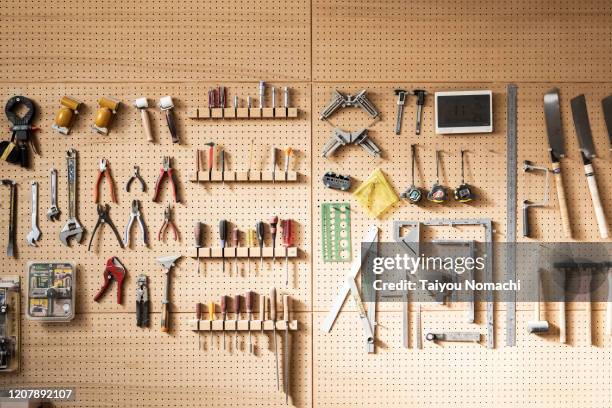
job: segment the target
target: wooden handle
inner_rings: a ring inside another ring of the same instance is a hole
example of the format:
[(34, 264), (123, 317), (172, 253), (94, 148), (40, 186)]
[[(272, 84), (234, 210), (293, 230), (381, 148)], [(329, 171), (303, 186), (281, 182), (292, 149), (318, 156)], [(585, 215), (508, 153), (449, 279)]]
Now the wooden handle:
[(149, 143), (154, 141), (152, 133), (151, 124), (150, 118), (146, 109), (140, 109), (141, 118), (142, 122), (143, 129)]
[(169, 330), (169, 303), (162, 303), (161, 324), (161, 332), (168, 332)]
[(541, 310), (540, 305), (540, 301), (534, 303), (533, 314), (533, 320), (535, 321), (539, 321), (540, 319)]
[(552, 170), (554, 177), (558, 200), (562, 224), (565, 237), (571, 239), (572, 237), (572, 233), (565, 193), (562, 174), (559, 162), (552, 162)]
[(200, 150), (196, 149), (194, 151), (194, 159), (196, 175), (197, 177), (197, 173), (201, 170), (200, 157)]
[(238, 320), (240, 311), (241, 303), (241, 296), (238, 294), (234, 296), (234, 302), (233, 300), (234, 305), (234, 309), (235, 319)]
[(271, 287), (270, 291), (269, 300), (270, 304), (269, 309), (270, 307), (270, 319), (274, 321), (276, 321), (276, 289)]
[(284, 295), (282, 296), (283, 306), (283, 321), (288, 322), (289, 320), (290, 304), (290, 300), (289, 295)]
[(260, 320), (265, 320), (265, 310), (266, 298), (263, 294), (259, 296), (259, 308)]
[(252, 291), (248, 291), (245, 296), (245, 306), (247, 313), (252, 313), (253, 311), (253, 304), (254, 292)]
[(215, 306), (214, 302), (210, 301), (208, 307), (208, 320), (212, 321), (215, 320)]
[(596, 219), (598, 224), (601, 239), (607, 239), (609, 236), (608, 227), (600, 197), (594, 173), (592, 164), (586, 164), (584, 167), (585, 173), (595, 212)]
[(567, 332), (566, 319), (565, 302), (559, 302), (559, 342), (563, 344), (567, 342)]
[(194, 227), (194, 236), (195, 246), (200, 249), (203, 245), (203, 224), (200, 222), (195, 222)]

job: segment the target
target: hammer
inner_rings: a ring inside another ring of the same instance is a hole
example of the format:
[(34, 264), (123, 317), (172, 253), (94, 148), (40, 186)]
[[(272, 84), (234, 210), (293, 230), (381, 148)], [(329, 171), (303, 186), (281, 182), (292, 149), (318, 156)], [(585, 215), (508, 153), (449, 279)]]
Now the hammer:
[(151, 127), (151, 123), (149, 115), (147, 110), (148, 106), (148, 102), (146, 97), (141, 97), (134, 100), (134, 105), (140, 112), (142, 123), (143, 129), (148, 141), (153, 143), (153, 137)]
[(541, 273), (538, 269), (537, 286), (537, 291), (538, 301), (534, 303), (533, 316), (533, 320), (529, 321), (527, 325), (529, 333), (536, 333), (536, 334), (548, 332), (549, 328), (549, 323), (545, 320), (540, 320), (540, 303), (541, 281)]

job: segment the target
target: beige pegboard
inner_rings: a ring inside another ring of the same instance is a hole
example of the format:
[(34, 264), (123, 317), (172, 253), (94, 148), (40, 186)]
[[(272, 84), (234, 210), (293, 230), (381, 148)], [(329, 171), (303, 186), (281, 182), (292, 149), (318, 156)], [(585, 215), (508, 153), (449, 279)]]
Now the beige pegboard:
[[(310, 10), (308, 2), (279, 3), (275, 1), (244, 3), (190, 2), (185, 0), (170, 3), (156, 0), (141, 1), (134, 3), (100, 3), (94, 2), (33, 0), (19, 3), (4, 3), (0, 5), (2, 46), (0, 52), (1, 79), (5, 81), (96, 81), (113, 82), (120, 81), (153, 82), (217, 80), (255, 81), (263, 79), (310, 80)], [(43, 15), (39, 10), (48, 10)]]
[(609, 81), (612, 77), (608, 67), (609, 39), (612, 34), (612, 8), (607, 0), (593, 0), (577, 2), (571, 0), (534, 2), (527, 0), (508, 2), (492, 2), (484, 0), (461, 0), (424, 1), (409, 4), (391, 0), (374, 3), (365, 0), (355, 1), (338, 0), (334, 1), (314, 0), (312, 21), (313, 77), (314, 81), (402, 81), (408, 78), (415, 81), (542, 81)]

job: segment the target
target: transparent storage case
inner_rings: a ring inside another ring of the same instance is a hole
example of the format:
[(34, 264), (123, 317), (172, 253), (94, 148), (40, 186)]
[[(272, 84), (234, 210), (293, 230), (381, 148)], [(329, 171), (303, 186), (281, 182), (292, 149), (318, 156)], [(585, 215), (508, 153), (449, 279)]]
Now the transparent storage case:
[(26, 315), (29, 320), (52, 322), (63, 322), (72, 320), (75, 315), (75, 305), (76, 269), (73, 263), (67, 262), (30, 262), (27, 266), (26, 275), (28, 280), (27, 289)]

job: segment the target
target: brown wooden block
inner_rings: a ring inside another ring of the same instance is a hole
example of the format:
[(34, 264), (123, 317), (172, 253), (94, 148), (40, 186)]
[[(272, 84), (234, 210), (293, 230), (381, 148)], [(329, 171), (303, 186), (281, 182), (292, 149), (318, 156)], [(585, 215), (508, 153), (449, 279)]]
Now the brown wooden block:
[(234, 108), (228, 107), (230, 108), (224, 108), (223, 114), (225, 119), (232, 119), (236, 118), (236, 112)]
[(212, 171), (211, 176), (210, 182), (211, 181), (222, 181), (222, 176), (223, 178), (222, 172), (218, 171)]
[(262, 171), (261, 174), (261, 180), (264, 181), (272, 181), (273, 179), (273, 173), (271, 172), (266, 171)]
[(297, 118), (298, 116), (298, 109), (296, 108), (288, 108), (288, 118)]
[(221, 108), (212, 108), (211, 111), (211, 118), (218, 119), (223, 117), (223, 109)]
[(249, 117), (252, 118), (261, 118), (262, 116), (262, 109), (258, 108), (250, 108), (249, 111)]
[(287, 112), (285, 108), (275, 108), (274, 111), (274, 117), (277, 118), (287, 118)]
[(247, 172), (236, 172), (235, 175), (235, 180), (238, 181), (249, 181)]
[(274, 118), (274, 108), (263, 108), (262, 111), (262, 117), (265, 118)]
[(249, 116), (249, 109), (247, 108), (238, 108), (237, 111), (237, 115), (236, 113), (237, 118), (248, 118)]

